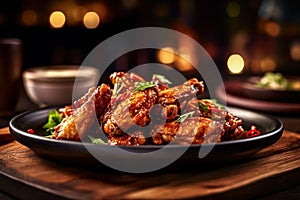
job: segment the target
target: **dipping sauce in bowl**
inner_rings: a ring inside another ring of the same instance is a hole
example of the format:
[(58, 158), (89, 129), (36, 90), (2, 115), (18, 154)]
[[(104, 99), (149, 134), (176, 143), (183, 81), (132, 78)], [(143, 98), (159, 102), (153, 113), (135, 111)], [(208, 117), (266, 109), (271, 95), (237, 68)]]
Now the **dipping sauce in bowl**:
[[(46, 66), (29, 68), (23, 72), (23, 81), (25, 90), (29, 98), (36, 104), (40, 107), (59, 105), (64, 105), (72, 103), (72, 99), (79, 98), (76, 96), (82, 95), (87, 92), (89, 88), (98, 84), (99, 78), (100, 73), (98, 69), (94, 67), (75, 65), (57, 65), (53, 66)], [(74, 83), (76, 79), (76, 85)], [(76, 91), (74, 94), (73, 90)]]

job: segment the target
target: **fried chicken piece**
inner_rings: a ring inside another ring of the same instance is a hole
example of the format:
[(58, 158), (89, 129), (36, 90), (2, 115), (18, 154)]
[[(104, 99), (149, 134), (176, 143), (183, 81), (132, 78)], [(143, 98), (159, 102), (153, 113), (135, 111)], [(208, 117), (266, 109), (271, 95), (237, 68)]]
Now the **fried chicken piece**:
[(167, 89), (160, 91), (158, 95), (158, 103), (164, 106), (167, 105), (173, 104), (174, 105), (178, 104), (179, 102), (183, 102), (184, 100), (188, 100), (196, 97), (204, 92), (204, 85), (202, 81), (198, 81), (196, 78), (192, 78), (186, 82), (178, 86), (177, 86)]
[(242, 120), (234, 115), (218, 104), (214, 101), (210, 100), (198, 100), (193, 98), (189, 100), (184, 101), (182, 105), (182, 113), (186, 113), (193, 112), (193, 117), (188, 118), (184, 121), (180, 123), (174, 121), (167, 123), (158, 125), (154, 127), (151, 133), (154, 144), (166, 144), (172, 141), (177, 144), (194, 144), (211, 143), (229, 140), (237, 139), (242, 136), (244, 131), (242, 125)]
[(117, 79), (122, 78), (123, 83), (124, 81), (125, 86), (132, 85), (129, 83), (140, 82), (144, 82), (145, 80), (141, 77), (135, 73), (131, 72), (133, 73), (116, 72), (115, 72), (110, 75), (110, 79), (113, 85), (114, 84), (119, 80)]
[[(117, 100), (116, 103), (112, 103), (108, 112), (106, 112), (103, 118), (103, 129), (106, 134), (111, 135), (119, 135), (123, 132), (125, 132), (133, 126), (137, 125), (142, 127), (148, 125), (151, 121), (150, 115), (150, 111), (156, 101), (157, 97), (157, 93), (155, 88), (149, 88), (144, 90), (136, 92), (132, 94), (127, 98), (121, 101)], [(128, 92), (121, 94), (121, 97), (128, 94)]]
[(163, 106), (159, 104), (154, 104), (152, 108), (151, 109), (150, 113), (151, 121), (154, 123), (158, 124), (166, 122), (174, 121), (178, 116), (180, 112), (179, 107), (178, 105), (169, 105)]
[(173, 144), (183, 144), (187, 145), (192, 144), (197, 144), (217, 142), (220, 141), (222, 130), (222, 124), (211, 120), (207, 118), (199, 117), (191, 117), (182, 122), (177, 122), (175, 121), (163, 124), (158, 125), (154, 127), (151, 133), (153, 143), (158, 145), (167, 144), (171, 142), (171, 140)]
[(154, 126), (151, 131), (150, 134), (152, 138), (152, 142), (155, 144), (160, 145), (169, 143), (174, 137), (177, 133), (179, 129), (180, 125), (178, 122), (174, 121), (170, 122), (166, 122), (168, 123), (154, 125)]
[(135, 132), (130, 134), (124, 133), (122, 135), (118, 136), (114, 136), (112, 137), (108, 136), (108, 144), (113, 145), (136, 145), (134, 146), (140, 145), (144, 145), (148, 144), (148, 142), (147, 138), (145, 138), (144, 134), (140, 131), (135, 131)]
[(222, 141), (226, 141), (231, 140), (238, 139), (244, 136), (244, 130), (242, 126), (243, 123), (242, 119), (239, 118), (232, 114), (233, 113), (227, 112), (227, 114), (225, 118), (225, 122), (223, 128), (222, 137)]
[(192, 99), (184, 102), (182, 108), (183, 113), (194, 112), (194, 117), (195, 115), (199, 116), (213, 120), (223, 124), (221, 139), (223, 141), (228, 140), (232, 140), (240, 138), (243, 134), (244, 130), (242, 126), (243, 123), (242, 120), (231, 113), (224, 108), (213, 100), (206, 100), (204, 99), (200, 100)]
[(175, 143), (182, 144), (200, 144), (213, 143), (220, 142), (221, 140), (222, 128), (222, 124), (216, 121), (214, 121), (208, 118), (200, 117), (190, 117), (180, 124), (180, 128), (173, 140)]
[(103, 84), (97, 88), (93, 87), (87, 92), (84, 96), (78, 100), (74, 102), (74, 108), (71, 114), (63, 118), (60, 124), (59, 124), (53, 129), (55, 130), (52, 138), (58, 139), (73, 140), (77, 141), (84, 136), (89, 128), (93, 123), (97, 117), (101, 117), (108, 105), (111, 94), (111, 90), (107, 84)]
[(155, 103), (157, 98), (157, 87), (153, 87), (149, 88), (139, 91), (134, 91), (137, 83), (146, 81), (135, 73), (116, 72), (110, 75), (110, 79), (114, 87), (114, 91), (109, 108), (103, 117), (102, 121), (101, 121), (104, 132), (109, 136), (116, 135), (120, 136), (122, 134), (132, 127), (137, 125), (143, 127), (150, 123), (151, 120), (150, 115), (150, 111), (152, 107)]
[(145, 82), (145, 80), (141, 77), (138, 75), (134, 73), (115, 72), (114, 73), (110, 75), (110, 80), (111, 82), (114, 86), (114, 96), (116, 96), (120, 94), (122, 94), (129, 91), (129, 92), (133, 92), (135, 87), (135, 84), (138, 82)]
[(222, 134), (221, 135), (221, 139), (222, 141), (238, 139), (244, 134), (244, 130), (242, 126), (243, 122), (242, 119), (239, 118), (232, 113), (227, 110), (221, 105), (217, 103), (212, 100), (199, 100), (198, 102), (200, 106), (200, 112), (201, 112), (200, 116), (206, 117), (211, 119), (212, 120), (217, 121), (223, 124)]
[(149, 114), (151, 109), (155, 103), (157, 98), (157, 92), (155, 87), (151, 88), (134, 93), (131, 95), (129, 101), (130, 101), (129, 110), (130, 116), (135, 124), (139, 125), (140, 126), (145, 126), (149, 124), (151, 120)]
[(112, 91), (109, 85), (107, 84), (103, 84), (99, 87), (97, 87), (97, 91), (95, 95), (95, 108), (96, 114), (98, 119), (101, 119), (106, 111), (107, 111), (111, 100), (112, 95)]
[(161, 111), (158, 111), (166, 121), (171, 121), (173, 120), (180, 115), (180, 103), (187, 101), (196, 97), (204, 92), (204, 85), (202, 81), (200, 82), (195, 78), (193, 78), (182, 84), (181, 85), (170, 88), (168, 88), (164, 90), (160, 90), (158, 94), (158, 102), (162, 107), (161, 106)]

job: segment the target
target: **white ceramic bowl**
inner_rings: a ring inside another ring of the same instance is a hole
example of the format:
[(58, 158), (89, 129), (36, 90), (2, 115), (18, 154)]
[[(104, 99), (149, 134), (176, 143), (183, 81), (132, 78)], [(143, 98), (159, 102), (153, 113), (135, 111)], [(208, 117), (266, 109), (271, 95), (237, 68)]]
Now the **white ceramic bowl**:
[(67, 105), (72, 103), (72, 101), (77, 99), (86, 93), (90, 87), (96, 86), (98, 83), (100, 74), (98, 69), (93, 67), (80, 66), (68, 65), (57, 65), (53, 66), (46, 66), (29, 68), (23, 72), (23, 81), (25, 90), (29, 98), (36, 104), (41, 107), (47, 106), (62, 105)]

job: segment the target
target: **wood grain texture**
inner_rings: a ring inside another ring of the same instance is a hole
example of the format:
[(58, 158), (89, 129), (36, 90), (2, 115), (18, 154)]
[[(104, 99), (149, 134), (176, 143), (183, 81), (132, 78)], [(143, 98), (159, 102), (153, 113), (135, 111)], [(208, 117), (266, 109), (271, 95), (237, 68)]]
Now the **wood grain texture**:
[[(275, 144), (258, 152), (252, 159), (246, 162), (237, 164), (207, 169), (183, 169), (171, 171), (163, 171), (144, 174), (130, 174), (104, 169), (89, 169), (63, 165), (43, 159), (38, 156), (28, 148), (15, 141), (0, 146), (0, 181), (5, 181), (6, 186), (2, 189), (18, 198), (24, 199), (34, 197), (39, 194), (54, 198), (89, 199), (183, 199), (207, 199), (219, 197), (226, 198), (226, 197), (247, 199), (256, 198), (286, 189), (299, 185), (300, 175), (300, 134), (284, 131), (282, 138)], [(17, 190), (13, 187), (17, 184), (22, 184), (18, 188), (26, 188)]]
[(0, 145), (3, 144), (13, 141), (13, 138), (9, 132), (9, 128), (7, 127), (3, 127), (5, 128), (1, 128), (0, 131)]

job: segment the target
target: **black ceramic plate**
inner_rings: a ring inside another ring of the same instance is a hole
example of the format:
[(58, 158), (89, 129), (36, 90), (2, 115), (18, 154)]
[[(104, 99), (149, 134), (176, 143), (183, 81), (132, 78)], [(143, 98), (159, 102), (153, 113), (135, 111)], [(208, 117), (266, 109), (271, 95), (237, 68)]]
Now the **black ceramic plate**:
[[(87, 151), (86, 146), (90, 149), (99, 154), (104, 154), (113, 159), (121, 159), (125, 162), (135, 158), (132, 157), (128, 158), (120, 157), (117, 150), (120, 147), (114, 146), (89, 144), (78, 142), (50, 139), (45, 137), (27, 133), (27, 129), (40, 129), (41, 126), (46, 123), (48, 113), (52, 108), (44, 108), (23, 113), (13, 118), (10, 122), (9, 127), (12, 135), (17, 141), (31, 149), (39, 155), (45, 158), (60, 162), (72, 164), (77, 166), (81, 165), (92, 166), (100, 163)], [(279, 120), (271, 116), (256, 113), (247, 110), (229, 107), (228, 109), (237, 116), (243, 119), (245, 129), (249, 130), (251, 125), (254, 125), (260, 130), (262, 134), (256, 137), (232, 141), (221, 142), (216, 144), (207, 156), (201, 159), (198, 156), (200, 148), (210, 148), (213, 144), (197, 145), (191, 145), (180, 158), (175, 161), (172, 165), (182, 164), (185, 166), (207, 166), (216, 164), (220, 165), (226, 163), (244, 160), (249, 158), (258, 151), (263, 148), (273, 144), (280, 138), (283, 132), (283, 125)], [(140, 153), (144, 153), (159, 150), (161, 146), (150, 145), (152, 146), (123, 146), (122, 148), (131, 152)], [(182, 148), (186, 148), (186, 146), (176, 145), (167, 145), (167, 153), (157, 157), (148, 157), (145, 162), (152, 162), (152, 160), (163, 159), (176, 150)]]

